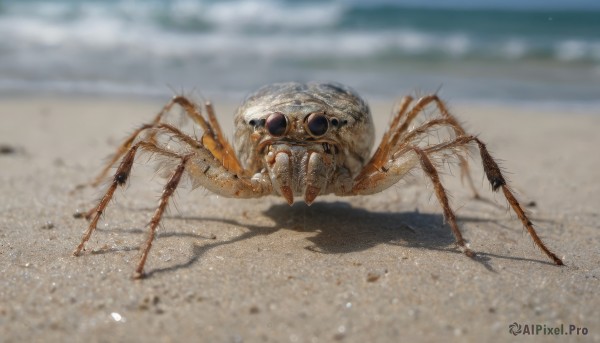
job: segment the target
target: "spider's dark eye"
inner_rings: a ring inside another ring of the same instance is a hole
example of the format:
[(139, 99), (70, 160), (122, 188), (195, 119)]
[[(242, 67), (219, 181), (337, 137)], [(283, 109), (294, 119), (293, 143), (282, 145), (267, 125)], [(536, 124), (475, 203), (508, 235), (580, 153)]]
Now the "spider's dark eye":
[(264, 127), (265, 125), (265, 121), (267, 121), (263, 118), (264, 119), (252, 119), (248, 121), (248, 124), (256, 129), (256, 128), (260, 127)]
[(334, 127), (338, 127), (339, 123), (339, 120), (336, 118), (332, 118), (330, 121), (330, 122)]
[(270, 135), (277, 137), (283, 136), (287, 131), (288, 124), (286, 116), (281, 113), (277, 112), (270, 115), (269, 116), (266, 121), (266, 127)]
[(305, 123), (306, 128), (311, 135), (315, 137), (319, 137), (325, 134), (329, 127), (329, 121), (323, 113), (314, 113), (309, 115)]

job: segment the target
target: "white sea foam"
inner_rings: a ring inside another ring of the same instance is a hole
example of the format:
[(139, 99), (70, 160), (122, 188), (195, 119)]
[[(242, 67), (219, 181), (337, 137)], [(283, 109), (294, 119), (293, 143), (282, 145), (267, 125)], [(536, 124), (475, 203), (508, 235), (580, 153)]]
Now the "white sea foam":
[(502, 48), (505, 56), (509, 59), (518, 59), (524, 57), (527, 53), (528, 47), (527, 49), (527, 44), (523, 39), (517, 38), (511, 38), (506, 42)]
[(564, 41), (558, 42), (555, 49), (557, 58), (561, 60), (568, 61), (574, 61), (583, 59), (589, 57), (593, 57), (592, 53), (594, 46), (600, 44), (600, 43), (591, 43), (579, 40), (572, 39)]
[[(574, 34), (548, 35), (535, 28), (521, 32), (498, 32), (469, 24), (450, 29), (436, 26), (439, 22), (395, 20), (392, 8), (379, 10), (375, 5), (362, 7), (347, 1), (296, 2), (271, 0), (227, 1), (160, 0), (138, 1), (13, 1), (3, 3), (0, 21), (0, 89), (35, 87), (36, 82), (43, 88), (97, 90), (105, 93), (109, 89), (129, 90), (134, 93), (159, 89), (167, 83), (194, 85), (199, 74), (208, 85), (223, 89), (288, 78), (326, 77), (374, 87), (376, 93), (396, 88), (374, 79), (393, 75), (400, 82), (430, 82), (434, 88), (449, 80), (477, 94), (486, 90), (472, 86), (474, 82), (461, 74), (473, 65), (498, 80), (483, 83), (503, 89), (506, 94), (521, 96), (523, 78), (520, 71), (527, 70), (533, 85), (560, 78), (553, 85), (561, 95), (560, 87), (576, 87), (586, 98), (600, 98), (600, 79), (597, 71), (600, 60), (600, 39), (581, 28), (573, 29)], [(440, 65), (449, 66), (440, 74)], [(553, 92), (552, 87), (539, 94)]]
[[(333, 26), (338, 23), (343, 14), (343, 9), (341, 5), (333, 3), (323, 4), (319, 6), (309, 5), (285, 5), (280, 2), (272, 1), (260, 1), (253, 0), (241, 2), (219, 2), (193, 12), (201, 19), (219, 26), (225, 29), (252, 27), (275, 27), (298, 28), (308, 28), (313, 29), (321, 27), (328, 27)], [(187, 3), (192, 1), (184, 1)]]
[[(160, 57), (210, 57), (219, 58), (225, 54), (269, 58), (376, 58), (382, 54), (402, 56), (445, 56), (452, 58), (467, 56), (511, 60), (541, 55), (561, 61), (600, 61), (600, 40), (578, 39), (555, 40), (543, 45), (531, 37), (508, 37), (491, 39), (476, 32), (452, 32), (425, 30), (413, 27), (404, 27), (373, 29), (335, 29), (342, 23), (346, 8), (339, 2), (318, 4), (308, 3), (292, 4), (271, 0), (263, 0), (214, 2), (183, 0), (176, 0), (167, 5), (159, 1), (144, 3), (125, 1), (113, 5), (100, 2), (84, 3), (74, 7), (61, 2), (40, 3), (35, 6), (18, 3), (9, 8), (0, 18), (0, 36), (11, 38), (0, 41), (0, 49), (7, 54), (18, 52), (37, 54), (39, 49), (55, 48), (64, 52), (85, 53), (100, 50), (118, 50), (123, 54), (148, 54)], [(183, 31), (177, 28), (185, 22), (194, 22), (197, 27)], [(169, 23), (161, 23), (162, 17), (170, 19)]]

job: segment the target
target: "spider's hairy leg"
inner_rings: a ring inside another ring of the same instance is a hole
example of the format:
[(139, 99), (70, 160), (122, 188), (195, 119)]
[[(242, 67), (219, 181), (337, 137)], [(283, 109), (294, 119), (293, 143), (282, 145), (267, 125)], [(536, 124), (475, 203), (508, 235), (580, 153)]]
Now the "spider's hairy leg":
[[(406, 119), (402, 126), (398, 130), (400, 136), (406, 131), (413, 120), (417, 118), (418, 115), (424, 113), (425, 108), (433, 103), (436, 106), (441, 118), (445, 119), (447, 126), (453, 130), (456, 137), (462, 136), (466, 135), (466, 131), (462, 126), (455, 116), (451, 114), (447, 106), (443, 100), (441, 100), (437, 94), (431, 94), (422, 97), (417, 101), (409, 113), (407, 114)], [(470, 171), (467, 159), (462, 155), (458, 154), (459, 163), (461, 172), (461, 179), (466, 178), (469, 186), (475, 199), (481, 199), (474, 184)], [(405, 141), (405, 137), (401, 140), (399, 135), (392, 144), (397, 145), (399, 141)]]
[(233, 149), (223, 134), (217, 119), (213, 105), (209, 101), (205, 102), (204, 107), (208, 118), (206, 120), (198, 107), (190, 100), (182, 96), (176, 96), (172, 101), (180, 105), (191, 118), (204, 129), (204, 133), (201, 139), (202, 143), (212, 154), (218, 160), (219, 160), (226, 169), (239, 175), (243, 174), (244, 170), (236, 156)]
[[(457, 137), (460, 136), (466, 135), (466, 131), (454, 115), (452, 115), (444, 101), (439, 98), (437, 94), (432, 94), (419, 99), (424, 103), (423, 107), (432, 102), (435, 104), (442, 117), (447, 119), (454, 132)], [(481, 197), (478, 192), (473, 181), (467, 159), (462, 154), (458, 154), (459, 163), (461, 172), (461, 180), (466, 179), (474, 198), (481, 199)]]
[(205, 107), (209, 122), (213, 129), (213, 133), (212, 137), (217, 143), (216, 145), (220, 153), (213, 152), (214, 155), (221, 160), (226, 169), (240, 174), (243, 173), (243, 169), (235, 154), (234, 150), (231, 145), (222, 133), (222, 130), (217, 120), (214, 108), (211, 102), (206, 102)]
[[(108, 162), (90, 184), (93, 187), (97, 187), (105, 178), (113, 165), (129, 150), (136, 139), (141, 133), (160, 124), (165, 114), (170, 111), (175, 102), (170, 100), (153, 119), (150, 123), (144, 124), (142, 125), (128, 136), (119, 146)], [(151, 133), (147, 139), (153, 140), (155, 134)]]
[(387, 161), (387, 163), (378, 170), (372, 172), (367, 174), (362, 177), (356, 177), (353, 182), (353, 186), (346, 194), (336, 194), (341, 196), (346, 195), (369, 195), (378, 193), (392, 186), (401, 180), (405, 176), (409, 174), (418, 164), (418, 158), (414, 152), (408, 151), (394, 158)]
[(474, 138), (479, 147), (485, 174), (490, 182), (494, 191), (501, 187), (504, 195), (513, 210), (517, 215), (537, 246), (557, 265), (563, 265), (562, 260), (555, 254), (549, 250), (537, 234), (532, 223), (510, 189), (497, 163), (488, 152), (485, 144), (480, 139)]
[(427, 154), (422, 149), (412, 146), (404, 150), (396, 153), (394, 158), (389, 160), (381, 170), (370, 174), (368, 176), (356, 181), (351, 193), (355, 195), (359, 194), (364, 195), (377, 193), (394, 185), (406, 175), (416, 168), (420, 167), (430, 179), (434, 187), (436, 196), (442, 207), (446, 221), (447, 221), (455, 237), (457, 246), (469, 257), (474, 257), (475, 255), (471, 250), (467, 248), (461, 233), (458, 227), (454, 213), (450, 207), (448, 198), (437, 171)]
[(150, 232), (134, 275), (134, 279), (143, 277), (143, 268), (154, 239), (157, 227), (161, 219), (170, 198), (174, 193), (185, 170), (186, 163), (193, 154), (182, 156), (164, 149), (151, 142), (139, 142), (132, 146), (121, 163), (119, 168), (113, 179), (113, 182), (105, 195), (96, 209), (96, 213), (81, 241), (73, 253), (74, 256), (78, 256), (86, 243), (97, 226), (98, 221), (105, 208), (111, 199), (117, 186), (125, 183), (130, 173), (137, 150), (142, 149), (172, 158), (182, 159), (164, 188), (159, 204), (150, 222), (149, 227)]
[(97, 206), (88, 212), (88, 216), (95, 215), (89, 224), (88, 228), (84, 234), (80, 243), (76, 248), (73, 253), (74, 256), (78, 256), (96, 228), (98, 222), (106, 207), (112, 198), (117, 187), (126, 183), (131, 171), (133, 164), (139, 145), (135, 145), (129, 149), (118, 167), (111, 184)]
[[(184, 143), (193, 148), (201, 148), (201, 143), (197, 141), (193, 138), (185, 134), (178, 129), (171, 125), (162, 123), (159, 123), (153, 126), (146, 125), (140, 129), (140, 133), (144, 131), (150, 131), (151, 138), (148, 138), (139, 142), (142, 145), (147, 148), (149, 147), (149, 143), (155, 143), (154, 137), (159, 133), (167, 133), (172, 135)], [(89, 220), (96, 211), (96, 207), (92, 208), (83, 215), (85, 219)], [(78, 219), (82, 215), (77, 214)], [(131, 150), (131, 146), (127, 147)], [(122, 160), (125, 161), (126, 157)], [(107, 168), (103, 173), (108, 170)], [(112, 184), (114, 185), (114, 179)], [(120, 183), (122, 184), (126, 182)]]
[(150, 142), (142, 141), (137, 143), (130, 148), (121, 162), (114, 175), (111, 184), (97, 206), (88, 211), (86, 218), (91, 219), (88, 228), (82, 237), (81, 241), (73, 252), (73, 256), (78, 256), (84, 248), (86, 243), (90, 238), (97, 226), (99, 220), (112, 198), (117, 187), (125, 184), (129, 178), (133, 164), (138, 151), (141, 149), (156, 153), (172, 158), (181, 158), (180, 156), (172, 152), (163, 149)]
[(186, 135), (174, 127), (167, 124), (160, 124), (152, 129), (160, 131), (156, 134), (168, 134), (171, 139), (175, 139), (187, 146), (178, 153), (157, 145), (154, 141), (143, 140), (132, 145), (123, 158), (113, 177), (111, 184), (97, 206), (89, 212), (89, 216), (93, 217), (79, 244), (73, 253), (74, 256), (78, 256), (96, 228), (99, 220), (112, 198), (117, 187), (126, 183), (129, 178), (134, 161), (139, 151), (143, 151), (180, 161), (164, 188), (159, 204), (149, 224), (150, 233), (142, 252), (134, 277), (139, 278), (143, 277), (143, 269), (154, 238), (156, 229), (168, 204), (169, 199), (175, 191), (183, 175), (187, 175), (191, 179), (193, 186), (201, 186), (217, 194), (228, 197), (258, 197), (268, 194), (272, 191), (268, 178), (256, 176), (252, 179), (242, 175), (238, 175), (226, 169), (222, 162), (216, 159), (212, 152), (205, 147), (201, 143)]
[[(380, 144), (370, 160), (361, 172), (357, 178), (359, 180), (364, 178), (368, 175), (382, 169), (385, 164), (391, 159), (400, 146), (409, 146), (411, 139), (415, 137), (415, 133), (420, 134), (426, 134), (431, 127), (443, 123), (437, 123), (433, 125), (421, 125), (413, 130), (409, 130), (411, 123), (419, 116), (425, 114), (425, 110), (430, 104), (434, 103), (438, 110), (439, 116), (429, 121), (442, 121), (445, 126), (452, 129), (455, 136), (465, 135), (465, 131), (457, 119), (449, 112), (447, 107), (444, 102), (435, 94), (420, 97), (409, 110), (409, 107), (413, 101), (412, 97), (407, 96), (403, 98), (400, 104), (396, 115), (393, 119), (388, 130), (383, 136)], [(458, 154), (459, 163), (461, 170), (461, 178), (466, 178), (469, 186), (475, 198), (480, 198), (472, 179), (467, 159), (463, 155)]]
[(444, 217), (448, 223), (456, 239), (456, 243), (464, 254), (470, 257), (474, 257), (475, 253), (467, 248), (459, 228), (456, 222), (456, 217), (449, 204), (448, 197), (439, 177), (439, 175), (435, 167), (426, 153), (418, 147), (414, 147), (412, 148), (419, 157), (421, 167), (432, 182), (436, 196), (442, 207), (444, 215)]
[[(98, 175), (90, 182), (90, 186), (95, 187), (99, 186), (105, 178), (113, 165), (130, 149), (133, 143), (140, 133), (154, 126), (154, 124), (144, 124), (137, 129), (118, 147), (116, 152), (112, 155), (109, 161), (102, 169)], [(85, 186), (86, 185), (81, 185), (77, 187)], [(157, 118), (161, 117), (159, 115)]]
[(143, 278), (144, 274), (144, 266), (146, 261), (154, 239), (155, 237), (157, 227), (167, 206), (169, 199), (174, 193), (178, 186), (185, 169), (186, 163), (188, 162), (190, 155), (181, 157), (180, 163), (167, 183), (164, 188), (157, 208), (149, 224), (149, 234), (142, 252), (141, 256), (134, 274), (134, 278), (137, 279)]
[[(450, 122), (450, 124), (454, 130), (456, 136), (461, 136), (466, 135), (466, 130), (462, 126), (455, 116), (451, 114), (446, 104), (436, 95), (438, 94), (435, 94), (424, 97), (435, 103), (443, 118), (447, 118)], [(482, 199), (477, 190), (473, 181), (469, 167), (468, 161), (464, 156), (459, 154), (458, 157), (461, 170), (461, 180), (466, 178), (470, 189), (475, 199)]]
[(388, 129), (384, 134), (379, 145), (370, 160), (361, 171), (361, 172), (356, 179), (363, 179), (370, 173), (378, 171), (389, 159), (390, 151), (393, 147), (393, 139), (397, 139), (398, 135), (400, 134), (398, 126), (402, 118), (406, 117), (407, 110), (413, 100), (413, 98), (409, 96), (404, 96), (401, 101), (395, 115), (392, 120)]
[[(119, 146), (108, 162), (90, 184), (94, 187), (98, 186), (105, 178), (113, 165), (128, 151), (135, 141), (141, 134), (149, 129), (156, 128), (160, 126), (165, 115), (170, 112), (174, 105), (178, 105), (183, 109), (185, 114), (195, 123), (203, 129), (204, 133), (202, 138), (202, 142), (218, 159), (223, 161), (226, 168), (241, 174), (243, 170), (230, 145), (225, 138), (216, 118), (212, 105), (207, 102), (205, 106), (208, 117), (208, 120), (204, 118), (201, 112), (194, 102), (183, 96), (175, 96), (166, 104), (150, 123), (142, 125), (127, 137)], [(153, 143), (156, 133), (151, 131), (145, 139)]]
[(550, 251), (539, 237), (533, 226), (533, 224), (512, 192), (505, 179), (500, 168), (495, 160), (488, 151), (485, 143), (475, 136), (462, 136), (454, 140), (424, 150), (428, 153), (433, 153), (437, 151), (463, 146), (472, 142), (476, 143), (479, 149), (482, 161), (484, 172), (494, 191), (502, 188), (503, 193), (509, 204), (520, 220), (537, 246), (557, 265), (563, 265), (562, 260), (557, 255)]
[[(392, 186), (420, 164), (433, 183), (436, 195), (443, 208), (446, 219), (449, 223), (457, 240), (459, 247), (464, 248), (464, 242), (455, 222), (454, 214), (449, 206), (446, 193), (439, 179), (439, 175), (431, 162), (430, 156), (449, 151), (455, 155), (457, 149), (463, 149), (471, 144), (476, 143), (481, 156), (484, 172), (494, 191), (501, 189), (510, 206), (517, 215), (536, 245), (557, 265), (563, 265), (562, 260), (549, 250), (537, 234), (531, 221), (513, 194), (504, 177), (500, 168), (488, 151), (486, 146), (481, 140), (474, 136), (460, 136), (455, 139), (424, 148), (420, 148), (408, 145), (413, 140), (412, 135), (417, 136), (431, 127), (448, 124), (445, 118), (437, 118), (425, 123), (419, 128), (412, 131), (405, 137), (406, 141), (393, 152), (390, 158), (379, 170), (367, 173), (360, 172), (367, 175), (361, 178), (356, 178), (352, 189), (347, 195), (355, 195), (360, 194), (364, 195), (377, 193)], [(469, 255), (471, 251), (463, 250)]]

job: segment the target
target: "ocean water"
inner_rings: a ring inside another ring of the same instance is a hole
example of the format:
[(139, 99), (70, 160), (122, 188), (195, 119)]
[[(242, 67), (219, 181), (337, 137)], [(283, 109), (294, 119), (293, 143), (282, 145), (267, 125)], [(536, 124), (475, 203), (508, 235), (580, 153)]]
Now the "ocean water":
[(230, 0), (226, 1), (158, 0), (136, 1), (0, 0), (0, 95), (46, 92), (107, 95), (167, 97), (176, 92), (199, 91), (208, 96), (239, 98), (254, 88), (269, 82), (286, 81), (331, 80), (345, 83), (370, 97), (387, 98), (412, 93), (440, 92), (444, 97), (452, 99), (510, 102), (600, 104), (600, 6), (544, 7), (523, 8), (523, 2), (507, 1), (499, 9), (492, 6), (477, 8), (467, 4), (441, 8), (435, 0), (428, 6), (416, 7), (396, 2), (322, 1)]

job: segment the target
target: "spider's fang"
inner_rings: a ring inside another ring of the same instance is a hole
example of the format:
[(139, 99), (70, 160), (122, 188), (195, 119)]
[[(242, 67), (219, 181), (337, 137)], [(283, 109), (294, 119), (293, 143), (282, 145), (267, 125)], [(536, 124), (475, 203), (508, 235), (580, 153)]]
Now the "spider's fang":
[(305, 178), (306, 185), (304, 191), (304, 202), (309, 205), (314, 202), (315, 199), (327, 186), (328, 181), (330, 177), (329, 172), (334, 169), (332, 166), (332, 158), (327, 155), (317, 153), (313, 153), (309, 155)]
[(309, 185), (306, 187), (306, 191), (304, 196), (304, 200), (307, 205), (311, 205), (319, 194), (320, 192), (320, 188)]
[[(285, 152), (280, 152), (276, 154), (270, 154), (266, 157), (271, 159), (268, 163), (270, 164), (269, 173), (272, 178), (272, 182), (274, 187), (279, 189), (280, 196), (283, 196), (290, 205), (294, 202), (294, 194), (292, 188), (292, 173), (293, 171), (291, 165), (290, 156)], [(274, 159), (271, 155), (274, 155)]]
[(292, 205), (294, 200), (292, 188), (288, 186), (281, 186), (280, 189), (281, 195), (285, 198), (289, 205)]

